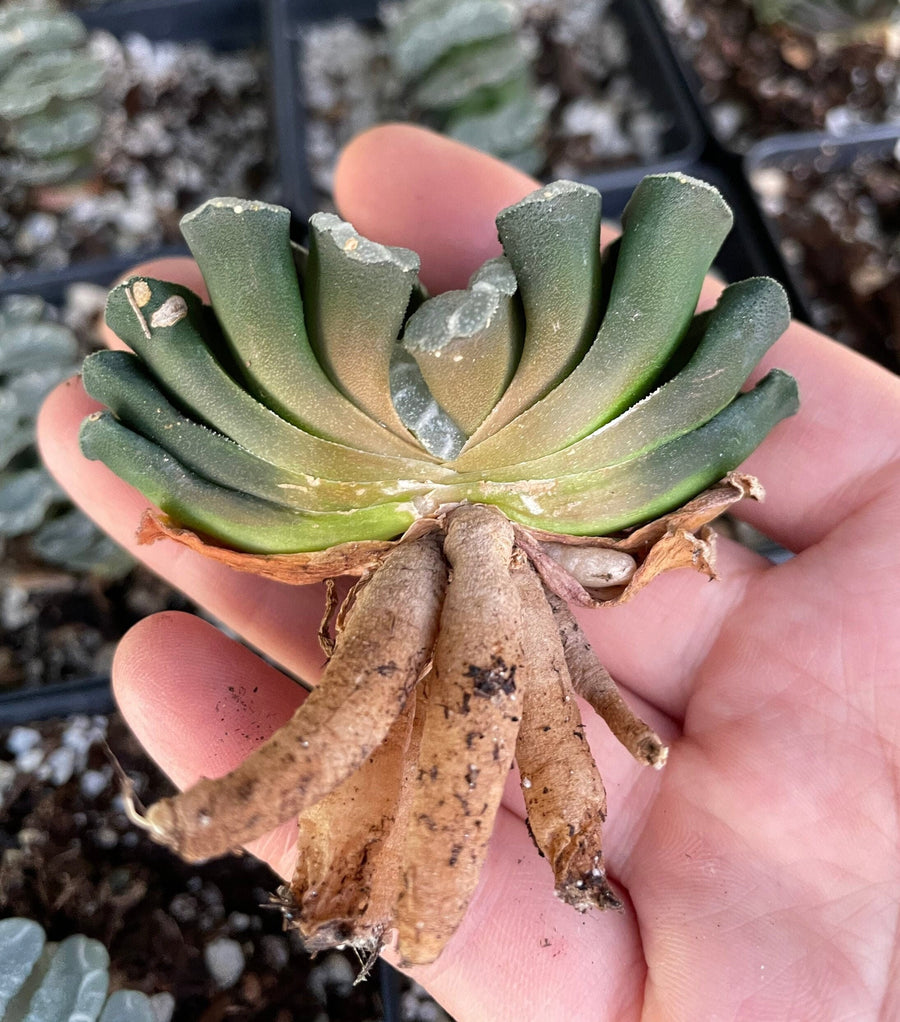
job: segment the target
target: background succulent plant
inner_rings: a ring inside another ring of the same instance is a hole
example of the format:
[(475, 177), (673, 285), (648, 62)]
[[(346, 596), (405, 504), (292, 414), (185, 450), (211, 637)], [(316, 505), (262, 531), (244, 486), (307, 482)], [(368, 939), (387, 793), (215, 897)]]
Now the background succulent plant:
[(900, 13), (900, 4), (895, 0), (752, 0), (758, 16), (762, 22), (787, 22), (813, 33), (847, 33), (868, 24), (897, 18)]
[(69, 503), (68, 499), (40, 463), (35, 444), (35, 422), (42, 400), (54, 386), (78, 372), (82, 354), (75, 333), (52, 315), (50, 307), (37, 296), (13, 295), (0, 301), (0, 542), (29, 534), (32, 552), (44, 561), (106, 577), (120, 577), (132, 567), (130, 558)]
[(536, 172), (546, 160), (540, 147), (551, 105), (536, 87), (532, 69), (535, 53), (522, 33), (521, 11), (511, 0), (407, 0), (388, 9), (388, 50), (395, 73), (407, 91), (410, 104), (425, 120), (452, 137), (503, 158), (527, 171)]
[(714, 574), (710, 521), (736, 500), (761, 492), (754, 480), (731, 472), (798, 403), (795, 380), (776, 369), (744, 392), (747, 375), (788, 324), (787, 299), (777, 283), (762, 277), (729, 286), (713, 310), (694, 315), (703, 279), (732, 221), (719, 192), (705, 183), (675, 174), (646, 177), (627, 204), (621, 238), (600, 253), (600, 195), (592, 188), (564, 181), (545, 186), (497, 216), (504, 255), (479, 267), (466, 289), (427, 298), (417, 284), (415, 253), (370, 242), (333, 214), (312, 216), (308, 252), (290, 245), (288, 210), (247, 199), (215, 198), (184, 218), (182, 228), (211, 294), (211, 307), (183, 287), (136, 276), (109, 295), (106, 320), (134, 352), (100, 351), (83, 364), (84, 386), (108, 408), (82, 424), (81, 449), (139, 488), (170, 517), (146, 521), (141, 538), (171, 537), (235, 567), (302, 584), (346, 573), (364, 576), (341, 609), (323, 679), (293, 718), (227, 777), (200, 783), (133, 816), (156, 839), (194, 861), (214, 856), (296, 814), (300, 822), (297, 873), (282, 894), (287, 917), (314, 950), (344, 942), (375, 952), (395, 926), (406, 963), (433, 961), (458, 925), (477, 881), (510, 764), (518, 762), (532, 836), (554, 871), (557, 895), (580, 911), (620, 905), (602, 866), (601, 829), (606, 813), (602, 781), (584, 741), (574, 694), (583, 695), (637, 760), (660, 768), (668, 751), (657, 735), (628, 709), (571, 616), (568, 599), (590, 607), (627, 600), (661, 570), (687, 564)]
[(74, 14), (62, 11), (50, 0), (12, 0), (0, 10), (0, 123), (3, 127), (4, 170), (18, 180), (33, 185), (55, 184), (72, 178), (91, 166), (91, 146), (100, 133), (103, 121), (100, 107), (93, 99), (102, 89), (105, 71), (103, 64), (89, 55), (85, 46), (87, 34), (83, 24)]
[(156, 1018), (150, 999), (141, 992), (120, 990), (109, 996), (109, 956), (105, 947), (98, 941), (79, 934), (68, 937), (58, 944), (48, 942), (41, 926), (32, 920), (14, 917), (0, 920), (0, 959), (5, 964), (0, 977), (0, 1016), (7, 1022), (46, 1022), (51, 1019), (61, 1022), (155, 1022)]

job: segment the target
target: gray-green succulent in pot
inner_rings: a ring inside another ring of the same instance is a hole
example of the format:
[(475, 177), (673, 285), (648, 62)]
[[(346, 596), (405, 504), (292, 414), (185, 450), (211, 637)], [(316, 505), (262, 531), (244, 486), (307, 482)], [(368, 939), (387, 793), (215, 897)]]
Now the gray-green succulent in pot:
[(97, 97), (103, 87), (106, 70), (102, 62), (88, 53), (86, 28), (75, 14), (63, 11), (53, 0), (9, 0), (0, 11), (0, 167), (10, 180), (36, 187), (65, 183), (90, 174), (93, 163), (92, 147), (102, 132), (103, 116)]
[(427, 123), (451, 137), (502, 158), (528, 172), (537, 172), (546, 160), (543, 141), (552, 102), (537, 86), (534, 73), (535, 50), (522, 31), (522, 13), (518, 5), (508, 0), (409, 0), (383, 8), (387, 23), (387, 48), (392, 68), (412, 110)]
[(101, 942), (80, 934), (71, 935), (59, 942), (49, 942), (43, 928), (32, 919), (9, 917), (0, 921), (0, 961), (4, 962), (0, 982), (0, 1018), (8, 1022), (154, 1022), (157, 1018), (151, 999), (137, 990), (118, 990), (110, 994), (109, 954)]
[(762, 23), (784, 22), (814, 34), (826, 34), (851, 35), (867, 32), (897, 21), (900, 16), (900, 3), (896, 0), (752, 0), (757, 16)]
[(209, 306), (184, 287), (138, 276), (118, 286), (108, 298), (107, 322), (133, 350), (92, 354), (82, 370), (87, 391), (108, 408), (84, 421), (81, 448), (141, 490), (161, 510), (144, 519), (142, 539), (179, 541), (239, 569), (301, 584), (353, 573), (361, 577), (339, 613), (323, 679), (292, 720), (226, 778), (201, 783), (137, 817), (156, 839), (195, 861), (219, 854), (296, 814), (300, 820), (297, 873), (282, 893), (286, 915), (313, 949), (343, 942), (376, 951), (395, 928), (403, 961), (433, 961), (456, 928), (475, 886), (510, 765), (518, 764), (533, 839), (552, 867), (558, 895), (579, 910), (620, 904), (605, 875), (600, 838), (606, 811), (602, 782), (584, 741), (574, 694), (583, 695), (637, 760), (659, 768), (668, 751), (657, 735), (628, 709), (576, 623), (568, 603), (607, 608), (630, 598), (663, 569), (689, 565), (714, 575), (712, 519), (742, 497), (762, 495), (757, 482), (736, 470), (776, 424), (797, 409), (796, 382), (776, 368), (747, 390), (747, 377), (790, 320), (783, 290), (761, 277), (727, 286), (714, 309), (695, 315), (701, 284), (733, 219), (719, 192), (703, 182), (674, 173), (645, 178), (624, 212), (622, 237), (600, 251), (600, 194), (565, 180), (545, 186), (497, 216), (504, 254), (476, 269), (467, 288), (429, 297), (417, 282), (417, 255), (373, 242), (330, 213), (312, 216), (308, 251), (292, 246), (286, 209), (232, 197), (211, 200), (183, 219), (183, 232), (210, 291)]
[(35, 436), (37, 417), (42, 401), (54, 386), (78, 372), (82, 353), (76, 333), (66, 325), (40, 297), (33, 295), (9, 295), (0, 300), (0, 545), (26, 539), (30, 556), (44, 562), (105, 578), (118, 578), (129, 572), (133, 560), (71, 503), (43, 466), (38, 455)]

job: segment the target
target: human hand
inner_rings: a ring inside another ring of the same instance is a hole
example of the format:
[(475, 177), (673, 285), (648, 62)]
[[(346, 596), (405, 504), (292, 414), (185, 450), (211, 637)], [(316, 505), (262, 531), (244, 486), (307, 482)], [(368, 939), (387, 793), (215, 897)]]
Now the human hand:
[[(633, 705), (672, 746), (665, 771), (648, 771), (634, 763), (588, 710), (584, 723), (610, 796), (605, 855), (609, 877), (626, 902), (625, 914), (576, 913), (553, 897), (551, 873), (526, 834), (518, 785), (510, 783), (478, 891), (460, 928), (436, 963), (412, 972), (458, 1020), (792, 1019), (900, 1017), (898, 962), (900, 730), (900, 555), (894, 533), (900, 505), (900, 380), (797, 323), (763, 361), (797, 376), (802, 400), (800, 415), (781, 424), (745, 465), (769, 490), (765, 504), (739, 504), (735, 512), (798, 554), (777, 568), (735, 543), (720, 541), (718, 583), (687, 571), (661, 576), (629, 605), (577, 613), (589, 639)], [(161, 614), (143, 621), (122, 640), (114, 666), (115, 693), (127, 720), (146, 748), (180, 787), (227, 771), (289, 716), (303, 695), (297, 686), (203, 621), (183, 614)], [(415, 128), (386, 126), (362, 135), (346, 151), (335, 182), (340, 211), (366, 236), (419, 251), (431, 290), (462, 286), (472, 268), (497, 251), (495, 213), (531, 190), (533, 182), (505, 166)], [(171, 542), (136, 548), (133, 537), (146, 501), (100, 465), (78, 454), (77, 426), (96, 407), (72, 381), (50, 396), (39, 427), (46, 464), (81, 506), (136, 555), (285, 667), (313, 681), (323, 665), (315, 637), (323, 603), (320, 586), (296, 588), (237, 573)], [(292, 872), (295, 827), (287, 823), (252, 849), (286, 877)], [(140, 270), (201, 288), (195, 265), (183, 260)]]

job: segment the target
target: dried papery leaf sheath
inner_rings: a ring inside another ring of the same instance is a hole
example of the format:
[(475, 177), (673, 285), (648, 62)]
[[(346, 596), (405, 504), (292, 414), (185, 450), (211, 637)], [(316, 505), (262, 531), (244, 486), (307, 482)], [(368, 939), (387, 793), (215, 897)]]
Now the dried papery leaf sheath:
[(518, 762), (531, 832), (553, 875), (558, 896), (580, 910), (619, 906), (604, 871), (601, 832), (606, 812), (603, 784), (584, 737), (575, 695), (582, 696), (639, 763), (661, 767), (668, 751), (658, 735), (629, 709), (572, 616), (565, 601), (607, 608), (632, 598), (661, 571), (688, 566), (715, 578), (714, 518), (742, 498), (763, 496), (757, 481), (733, 471), (779, 421), (797, 409), (796, 383), (777, 368), (745, 391), (747, 377), (789, 322), (785, 294), (773, 280), (754, 279), (727, 287), (713, 311), (692, 315), (704, 274), (731, 220), (717, 192), (680, 174), (647, 178), (628, 205), (621, 242), (600, 253), (598, 193), (567, 181), (545, 187), (498, 217), (506, 254), (479, 267), (465, 289), (427, 299), (417, 282), (415, 254), (374, 244), (332, 215), (315, 217), (309, 254), (286, 242), (286, 211), (241, 199), (213, 200), (185, 222), (211, 291), (211, 308), (184, 288), (139, 276), (114, 289), (108, 302), (107, 321), (135, 351), (97, 353), (84, 364), (84, 385), (109, 408), (84, 422), (81, 447), (142, 490), (168, 517), (148, 514), (138, 536), (144, 543), (167, 537), (235, 569), (299, 585), (350, 573), (361, 577), (338, 613), (333, 648), (320, 685), (288, 724), (230, 774), (150, 807), (143, 822), (154, 837), (192, 860), (209, 858), (299, 815), (297, 870), (282, 895), (287, 918), (314, 950), (347, 942), (369, 958), (393, 932), (407, 964), (431, 962), (453, 935), (475, 890), (511, 763)]

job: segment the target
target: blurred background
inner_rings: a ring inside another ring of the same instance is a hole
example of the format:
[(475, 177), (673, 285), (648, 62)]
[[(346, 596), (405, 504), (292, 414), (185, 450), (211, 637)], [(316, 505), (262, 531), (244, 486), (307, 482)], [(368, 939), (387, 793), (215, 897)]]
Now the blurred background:
[(900, 360), (900, 3), (894, 0), (332, 0), (3, 0), (0, 4), (0, 918), (24, 917), (41, 925), (52, 942), (82, 933), (108, 948), (110, 989), (136, 991), (125, 1018), (151, 1020), (443, 1020), (448, 1016), (421, 990), (384, 965), (356, 986), (359, 962), (340, 951), (310, 959), (266, 902), (277, 882), (264, 866), (236, 857), (193, 868), (151, 844), (126, 821), (105, 742), (109, 742), (143, 799), (152, 800), (170, 789), (113, 710), (108, 672), (116, 642), (132, 623), (161, 609), (197, 609), (133, 562), (69, 504), (39, 462), (33, 426), (42, 398), (95, 347), (108, 285), (138, 260), (184, 251), (179, 218), (211, 195), (249, 196), (289, 206), (299, 242), (310, 212), (328, 208), (336, 153), (358, 131), (387, 119), (419, 122), (499, 156), (543, 180), (565, 177), (597, 186), (606, 216), (616, 218), (644, 174), (680, 169), (720, 187), (737, 218), (715, 268), (726, 280), (767, 273), (786, 285), (795, 315), (897, 372)]

